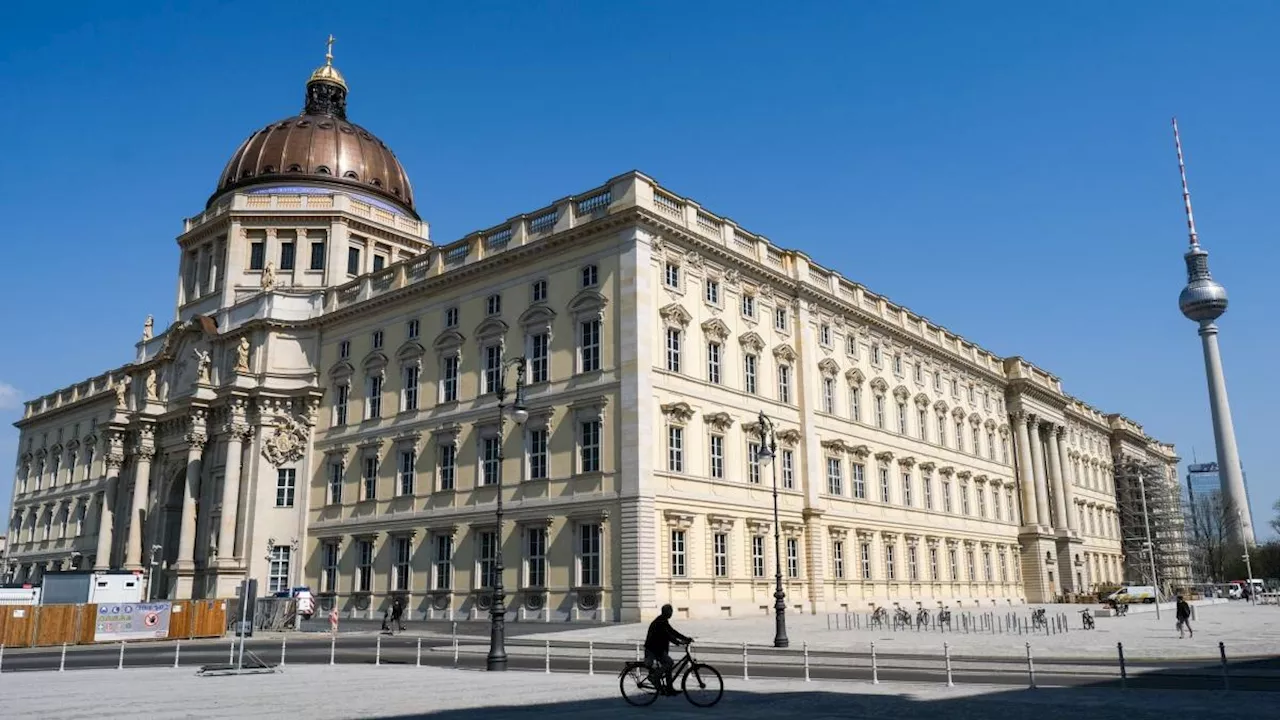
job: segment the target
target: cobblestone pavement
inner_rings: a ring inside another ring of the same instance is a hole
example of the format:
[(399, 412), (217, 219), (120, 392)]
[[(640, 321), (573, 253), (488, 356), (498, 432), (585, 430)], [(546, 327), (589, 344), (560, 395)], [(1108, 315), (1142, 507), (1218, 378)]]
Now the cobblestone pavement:
[(746, 720), (802, 713), (806, 720), (858, 717), (885, 718), (945, 717), (954, 720), (1002, 719), (1067, 720), (1165, 720), (1172, 714), (1208, 719), (1269, 716), (1274, 710), (1272, 693), (1178, 691), (1171, 693), (1090, 689), (1011, 690), (984, 686), (955, 687), (726, 679), (726, 696), (713, 712), (692, 707), (684, 698), (660, 698), (655, 708), (631, 708), (620, 698), (616, 677), (509, 671), (501, 675), (473, 671), (406, 667), (306, 667), (291, 667), (277, 674), (197, 678), (190, 669), (94, 670), (31, 674), (6, 674), (0, 681), (6, 716), (64, 720), (93, 717), (202, 718), (272, 718), (295, 716), (315, 720), (354, 718), (430, 718), (443, 720), (550, 717), (652, 718), (655, 712), (666, 718), (706, 718), (711, 713)]

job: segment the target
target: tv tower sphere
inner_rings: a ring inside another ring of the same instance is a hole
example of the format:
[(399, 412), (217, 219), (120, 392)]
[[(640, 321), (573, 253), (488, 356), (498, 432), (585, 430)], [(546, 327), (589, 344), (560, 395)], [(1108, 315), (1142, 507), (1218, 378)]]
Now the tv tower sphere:
[(1179, 298), (1179, 308), (1183, 315), (1189, 319), (1198, 322), (1214, 321), (1224, 314), (1228, 306), (1228, 296), (1224, 286), (1212, 279), (1208, 266), (1208, 253), (1196, 243), (1185, 255), (1188, 277), (1188, 283), (1181, 292)]

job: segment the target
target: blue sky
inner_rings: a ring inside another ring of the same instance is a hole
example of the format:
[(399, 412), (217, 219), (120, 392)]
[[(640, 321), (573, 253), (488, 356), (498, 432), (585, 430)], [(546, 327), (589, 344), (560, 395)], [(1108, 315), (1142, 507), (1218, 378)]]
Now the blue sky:
[(1002, 355), (1019, 354), (1062, 377), (1067, 391), (1109, 412), (1124, 412), (1189, 458), (1215, 454), (1196, 327), (1177, 313), (1185, 234), (1168, 117), (1179, 115), (1202, 240), (1233, 304), (1223, 321), (1222, 345), (1241, 450), (1250, 479), (1255, 521), (1261, 531), (1280, 492), (1274, 427), (1277, 300), (1269, 278), (1277, 264), (1275, 194), (1280, 178), (1275, 28), (1280, 25), (1280, 3), (798, 2), (783, 3), (572, 2), (336, 3), (69, 3), (9, 8), (0, 39), (0, 137), (6, 140), (0, 186), (7, 262), (0, 264), (0, 299), (7, 350), (0, 357), (0, 466), (13, 467), (20, 401), (127, 362), (146, 314), (172, 314), (181, 219), (201, 211), (226, 159), (251, 130), (300, 110), (304, 78), (322, 60), (326, 35), (337, 35), (336, 62), (351, 84), (350, 116), (386, 140), (404, 162), (437, 241), (448, 241), (635, 168), (786, 247), (801, 248), (821, 262)]

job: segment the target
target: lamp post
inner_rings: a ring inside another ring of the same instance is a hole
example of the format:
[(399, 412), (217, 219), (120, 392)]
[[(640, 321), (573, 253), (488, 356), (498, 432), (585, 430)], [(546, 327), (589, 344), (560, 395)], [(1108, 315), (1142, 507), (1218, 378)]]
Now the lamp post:
[(1146, 538), (1146, 550), (1148, 554), (1149, 564), (1155, 595), (1155, 611), (1157, 620), (1160, 620), (1160, 583), (1156, 573), (1156, 567), (1154, 555), (1154, 547), (1151, 536), (1149, 514), (1145, 492), (1145, 472), (1139, 467), (1138, 474), (1142, 504)]
[(772, 476), (773, 524), (775, 547), (776, 570), (775, 605), (775, 630), (774, 647), (783, 648), (788, 647), (789, 643), (786, 631), (785, 611), (786, 607), (782, 578), (782, 558), (780, 540), (780, 529), (778, 497), (777, 466), (773, 463), (776, 453), (776, 434), (772, 420), (761, 411), (758, 420), (759, 448), (757, 452), (758, 464), (771, 466)]
[[(526, 358), (522, 356), (500, 362), (495, 390), (499, 411), (495, 524), (495, 573), (491, 606), (491, 630), (490, 645), (486, 661), (486, 670), (491, 671), (506, 671), (508, 658), (505, 648), (505, 620), (506, 610), (503, 580), (504, 571), (502, 545), (503, 515), (504, 511), (502, 479), (505, 418), (508, 411), (517, 425), (523, 425), (528, 418), (528, 413), (525, 403), (525, 376)], [(506, 380), (507, 370), (516, 367), (516, 383), (514, 400), (509, 406), (506, 402), (507, 392)]]
[(147, 579), (147, 601), (154, 600), (154, 577), (156, 568), (159, 564), (158, 555), (163, 548), (161, 544), (152, 544), (150, 551), (150, 555)]

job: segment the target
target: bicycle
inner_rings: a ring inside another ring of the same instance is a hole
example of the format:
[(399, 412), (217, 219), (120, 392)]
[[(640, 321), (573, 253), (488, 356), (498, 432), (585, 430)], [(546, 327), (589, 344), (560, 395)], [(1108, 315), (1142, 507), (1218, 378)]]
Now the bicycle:
[(1032, 611), (1032, 629), (1038, 629), (1042, 627), (1048, 629), (1048, 624), (1045, 609), (1041, 608), (1037, 608)]
[(878, 626), (882, 628), (888, 623), (888, 614), (886, 608), (880, 607), (874, 610), (870, 617), (870, 626), (874, 628)]
[[(690, 646), (686, 643), (684, 656), (673, 668), (671, 674), (673, 687), (679, 679), (680, 689), (676, 694), (683, 693), (689, 702), (698, 707), (710, 707), (718, 703), (723, 694), (723, 681), (719, 672), (710, 665), (696, 661), (692, 654)], [(647, 706), (655, 702), (662, 690), (662, 670), (644, 661), (632, 661), (625, 664), (619, 676), (620, 689), (625, 701), (634, 706)]]
[(916, 617), (916, 629), (923, 627), (927, 629), (930, 623), (930, 612), (926, 609), (922, 608), (918, 610)]
[(894, 625), (895, 629), (899, 627), (910, 628), (912, 620), (910, 613), (904, 608), (899, 607), (895, 610), (894, 619)]

